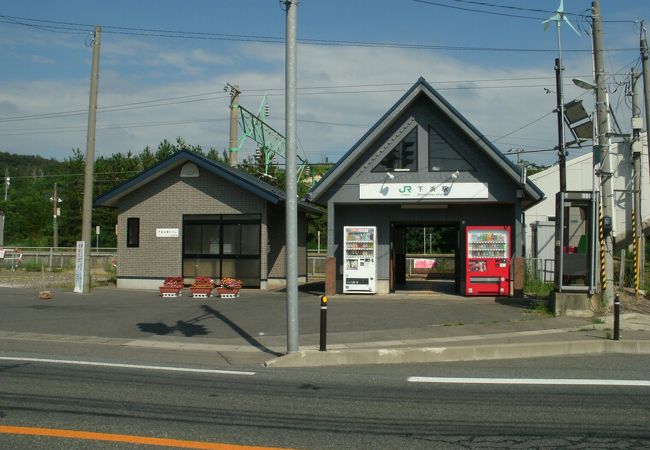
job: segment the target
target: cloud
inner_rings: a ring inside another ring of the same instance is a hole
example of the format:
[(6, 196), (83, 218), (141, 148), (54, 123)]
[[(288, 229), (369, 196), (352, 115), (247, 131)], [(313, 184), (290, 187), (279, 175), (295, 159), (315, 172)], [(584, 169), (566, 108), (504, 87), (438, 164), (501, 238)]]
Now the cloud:
[[(486, 66), (467, 58), (438, 52), (403, 49), (300, 45), (298, 59), (298, 127), (300, 148), (311, 162), (327, 155), (332, 162), (345, 153), (404, 93), (421, 76), (425, 77), (457, 110), (490, 139), (496, 139), (520, 128), (518, 132), (495, 142), (505, 152), (510, 148), (551, 149), (556, 140), (555, 97), (544, 93), (544, 87), (555, 89), (552, 60), (525, 66)], [(221, 149), (228, 147), (229, 98), (220, 90), (227, 81), (242, 89), (241, 105), (256, 113), (263, 95), (267, 93), (271, 108), (270, 125), (284, 134), (284, 46), (275, 44), (239, 44), (206, 48), (170, 48), (150, 42), (121, 38), (111, 39), (103, 46), (100, 70), (97, 154), (103, 155), (130, 150), (138, 152), (146, 146), (156, 147), (163, 139), (173, 140), (181, 135), (188, 143)], [(60, 158), (67, 156), (71, 148), (85, 148), (86, 114), (53, 119), (0, 124), (4, 151), (50, 156)], [(87, 108), (89, 83), (89, 59), (81, 69), (82, 77), (48, 81), (46, 72), (41, 80), (0, 85), (0, 100), (17, 108), (8, 114), (25, 115)], [(567, 64), (567, 73), (590, 73), (590, 62), (588, 57), (572, 58)], [(522, 154), (527, 160), (552, 162), (556, 152)], [(240, 159), (252, 154), (256, 144), (246, 141)], [(125, 105), (111, 113), (101, 108), (110, 105)], [(567, 99), (582, 92), (568, 87)], [(56, 132), (39, 134), (44, 130), (56, 128)], [(171, 99), (152, 103), (155, 99)]]

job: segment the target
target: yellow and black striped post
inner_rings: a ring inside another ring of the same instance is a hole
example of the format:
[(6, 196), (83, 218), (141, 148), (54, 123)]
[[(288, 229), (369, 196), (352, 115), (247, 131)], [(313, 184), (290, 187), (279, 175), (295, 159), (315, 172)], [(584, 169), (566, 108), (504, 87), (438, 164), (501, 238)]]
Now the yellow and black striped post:
[(633, 241), (633, 260), (634, 282), (635, 293), (638, 298), (638, 293), (640, 285), (639, 268), (639, 248), (637, 232), (636, 221), (636, 216), (635, 211), (636, 210), (632, 209), (632, 219)]
[(603, 213), (602, 200), (599, 205), (599, 232), (600, 254), (601, 282), (601, 293), (604, 294), (606, 290), (607, 284), (605, 262), (605, 250), (604, 227), (604, 218)]

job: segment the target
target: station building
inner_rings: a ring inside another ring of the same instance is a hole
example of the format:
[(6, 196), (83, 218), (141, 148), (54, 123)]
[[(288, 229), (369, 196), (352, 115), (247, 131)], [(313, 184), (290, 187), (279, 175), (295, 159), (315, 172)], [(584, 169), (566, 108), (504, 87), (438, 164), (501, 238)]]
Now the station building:
[[(406, 284), (406, 254), (404, 242), (405, 231), (410, 227), (450, 227), (454, 228), (455, 266), (454, 292), (464, 294), (469, 292), (468, 259), (467, 231), (474, 227), (499, 227), (509, 230), (509, 241), (507, 246), (508, 276), (498, 282), (487, 276), (484, 281), (495, 284), (495, 294), (499, 295), (498, 284), (509, 283), (508, 295), (523, 288), (523, 211), (544, 199), (544, 193), (522, 174), (519, 168), (508, 159), (424, 79), (420, 78), (347, 152), (337, 163), (308, 193), (307, 200), (328, 209), (327, 271), (326, 294), (343, 293), (360, 279), (346, 279), (346, 269), (372, 263), (375, 267), (374, 293), (389, 293), (401, 290)], [(374, 257), (354, 262), (354, 251), (346, 253), (344, 237), (346, 229), (374, 228), (376, 244)]]

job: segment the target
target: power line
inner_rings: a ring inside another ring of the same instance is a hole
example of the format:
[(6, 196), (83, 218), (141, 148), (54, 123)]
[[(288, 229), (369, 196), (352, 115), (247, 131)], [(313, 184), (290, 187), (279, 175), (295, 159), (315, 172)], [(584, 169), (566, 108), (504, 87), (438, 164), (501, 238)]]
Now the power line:
[[(413, 2), (452, 9), (485, 14), (507, 17), (534, 20), (543, 20), (548, 17), (528, 16), (496, 12), (457, 6), (428, 0), (412, 0)], [(459, 3), (472, 4), (480, 6), (518, 11), (535, 12), (546, 14), (552, 14), (557, 11), (553, 11), (532, 8), (528, 8), (506, 5), (501, 5), (479, 1), (467, 0), (450, 0)], [(601, 22), (616, 23), (638, 23), (638, 20), (604, 20)], [(591, 16), (583, 13), (574, 13), (564, 12), (565, 15), (573, 16), (583, 18), (591, 18)]]
[[(99, 107), (97, 112), (106, 113), (149, 108), (224, 99), (228, 96), (220, 95), (213, 97), (218, 94), (214, 92), (149, 100)], [(335, 89), (350, 87), (363, 88), (363, 87), (404, 86), (410, 85), (410, 83), (381, 83), (379, 84), (369, 84), (305, 87), (299, 88), (301, 96), (310, 95), (332, 95), (376, 93), (402, 92), (402, 89), (392, 89), (331, 91)], [(0, 123), (19, 122), (19, 121), (61, 118), (88, 114), (86, 109), (64, 111), (7, 117), (0, 118)], [(489, 86), (482, 85), (447, 87), (438, 87), (437, 91), (488, 89), (513, 89), (545, 87), (545, 84), (510, 84), (512, 85)], [(545, 80), (547, 77), (520, 77), (521, 78), (484, 79), (452, 81), (437, 81), (432, 84), (493, 82), (523, 80)], [(263, 92), (284, 91), (280, 88), (272, 88), (268, 89), (251, 89), (247, 92)], [(267, 94), (269, 96), (283, 96), (284, 92)], [(313, 89), (328, 89), (327, 91), (305, 92)]]
[[(516, 52), (541, 53), (555, 52), (555, 49), (508, 48), (456, 46), (388, 42), (359, 41), (302, 38), (297, 41), (302, 44), (310, 45), (347, 46), (353, 47), (410, 49), (425, 50), (474, 51), (485, 52)], [(139, 28), (119, 27), (107, 25), (102, 25), (103, 33), (122, 35), (131, 35), (168, 38), (251, 42), (283, 44), (284, 38), (279, 37), (218, 33), (195, 32)], [(0, 23), (36, 27), (28, 22), (32, 22), (52, 24), (47, 27), (49, 31), (60, 30), (90, 33), (94, 25), (49, 20), (0, 15)], [(564, 49), (565, 52), (590, 53), (590, 49)], [(635, 47), (625, 49), (610, 49), (610, 51), (639, 51)]]

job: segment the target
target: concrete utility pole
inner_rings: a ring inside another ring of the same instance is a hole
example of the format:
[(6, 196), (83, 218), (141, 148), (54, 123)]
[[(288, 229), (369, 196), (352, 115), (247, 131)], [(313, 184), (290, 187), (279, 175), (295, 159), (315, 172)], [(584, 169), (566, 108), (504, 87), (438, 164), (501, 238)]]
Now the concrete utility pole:
[[(613, 213), (612, 207), (613, 201), (612, 176), (610, 153), (609, 119), (607, 94), (605, 82), (604, 55), (600, 1), (594, 0), (592, 4), (593, 37), (594, 64), (596, 88), (596, 113), (598, 136), (596, 149), (599, 156), (600, 166), (600, 183), (601, 199), (604, 217), (612, 221)], [(602, 271), (604, 278), (601, 282), (603, 299), (608, 305), (612, 305), (614, 300), (613, 277), (613, 241), (612, 230), (604, 235), (605, 248), (604, 253), (604, 266)]]
[(286, 10), (286, 28), (285, 109), (286, 119), (285, 124), (286, 150), (286, 273), (287, 307), (287, 353), (299, 351), (298, 293), (298, 284), (297, 199), (297, 152), (296, 147), (297, 131), (297, 14), (298, 0), (283, 0)]
[[(645, 26), (643, 20), (641, 23), (641, 32), (640, 45), (642, 65), (642, 72), (644, 88), (645, 120), (646, 140), (650, 134), (650, 70), (648, 66), (648, 46)], [(648, 166), (650, 172), (650, 151), (648, 157)]]
[(100, 38), (101, 28), (96, 25), (94, 34), (89, 106), (85, 169), (84, 180), (84, 190), (82, 220), (82, 241), (84, 241), (84, 254), (83, 293), (89, 293), (91, 285), (91, 231), (94, 173), (95, 132), (96, 126), (97, 96), (98, 88), (100, 45)]
[(237, 86), (227, 84), (225, 89), (229, 89), (231, 98), (230, 107), (230, 126), (229, 149), (229, 165), (234, 168), (237, 164), (238, 140), (238, 104), (239, 96), (241, 92)]
[(642, 276), (643, 270), (642, 270), (644, 258), (644, 247), (641, 218), (641, 180), (642, 176), (641, 167), (641, 162), (642, 144), (640, 141), (640, 134), (642, 127), (642, 120), (640, 116), (641, 111), (638, 103), (637, 82), (639, 76), (633, 67), (630, 74), (631, 80), (632, 116), (632, 155), (634, 175), (634, 191), (633, 195), (634, 213), (634, 225), (633, 236), (635, 240), (634, 245), (636, 252), (634, 256), (635, 260), (634, 266), (635, 270), (635, 289), (638, 291)]

